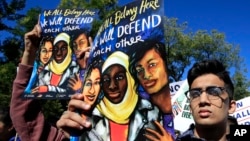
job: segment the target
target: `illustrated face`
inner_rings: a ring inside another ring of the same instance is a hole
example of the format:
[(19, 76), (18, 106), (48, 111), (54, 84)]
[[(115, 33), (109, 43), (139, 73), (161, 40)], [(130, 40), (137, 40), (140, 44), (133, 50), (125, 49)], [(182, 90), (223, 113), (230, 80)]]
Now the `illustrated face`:
[[(194, 120), (197, 125), (214, 125), (218, 124), (219, 125), (224, 122), (227, 122), (227, 115), (233, 113), (235, 109), (235, 101), (229, 101), (229, 97), (227, 92), (225, 91), (227, 90), (223, 90), (223, 91), (220, 95), (221, 98), (215, 99), (208, 99), (207, 92), (203, 91), (201, 95), (190, 101), (190, 106), (193, 116)], [(195, 79), (190, 87), (190, 89), (196, 89), (201, 88), (199, 89), (205, 90), (206, 88), (211, 86), (224, 87), (225, 85), (223, 81), (217, 76), (213, 74), (207, 74), (200, 76)]]
[(106, 69), (103, 74), (103, 90), (105, 95), (111, 102), (116, 104), (121, 102), (123, 99), (126, 93), (127, 89), (127, 81), (126, 72), (125, 68), (120, 65), (115, 64)]
[(136, 63), (136, 67), (137, 77), (140, 83), (143, 87), (149, 94), (153, 94), (159, 92), (163, 87), (167, 85), (168, 81), (168, 76), (166, 68), (166, 65), (165, 65), (163, 60), (159, 54), (154, 50), (156, 49), (152, 49), (148, 51), (147, 51), (141, 60)]
[(66, 56), (68, 52), (68, 47), (67, 43), (63, 41), (59, 41), (54, 47), (53, 51), (54, 55), (54, 58), (57, 63), (62, 63)]
[(45, 45), (41, 47), (40, 56), (40, 60), (43, 64), (47, 64), (52, 55), (53, 47), (52, 42), (48, 41), (47, 41), (43, 44)]
[(84, 95), (84, 101), (91, 105), (93, 105), (95, 102), (99, 94), (100, 90), (101, 74), (98, 68), (94, 68), (91, 72), (89, 76), (86, 79), (83, 90), (82, 94)]
[(85, 48), (88, 47), (88, 41), (87, 36), (83, 33), (79, 35), (74, 41), (73, 46), (75, 53), (76, 55), (78, 53)]

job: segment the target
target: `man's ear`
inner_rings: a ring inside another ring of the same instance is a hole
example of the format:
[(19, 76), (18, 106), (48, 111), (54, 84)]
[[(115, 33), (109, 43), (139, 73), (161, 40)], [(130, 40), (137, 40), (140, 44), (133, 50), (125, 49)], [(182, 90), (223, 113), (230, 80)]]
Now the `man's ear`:
[(233, 114), (235, 112), (236, 108), (236, 101), (235, 100), (231, 100), (229, 103), (229, 107), (228, 112), (229, 114)]

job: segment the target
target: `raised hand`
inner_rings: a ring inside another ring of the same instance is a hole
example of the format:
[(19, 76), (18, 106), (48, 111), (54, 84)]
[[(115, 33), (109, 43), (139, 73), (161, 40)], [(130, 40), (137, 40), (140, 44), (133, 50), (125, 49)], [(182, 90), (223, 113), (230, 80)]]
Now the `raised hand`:
[(82, 88), (83, 86), (82, 82), (83, 83), (81, 80), (79, 75), (81, 74), (78, 73), (73, 76), (75, 77), (71, 77), (69, 80), (68, 87), (72, 89), (74, 91), (76, 91)]
[(31, 65), (33, 66), (35, 58), (36, 58), (36, 51), (38, 50), (39, 46), (40, 39), (41, 35), (41, 28), (39, 24), (39, 23), (34, 26), (33, 30), (25, 34), (24, 39), (25, 48), (22, 59), (21, 63), (25, 65)]
[(160, 129), (160, 132), (158, 132), (152, 129), (148, 128), (146, 128), (146, 132), (145, 137), (150, 140), (153, 141), (174, 141), (174, 140), (170, 134), (166, 132), (166, 131), (163, 127), (158, 121), (154, 121), (155, 124), (158, 129)]
[[(64, 135), (69, 138), (72, 131), (80, 131), (84, 132), (84, 129), (90, 128), (91, 126), (90, 118), (89, 116), (84, 114), (85, 112), (88, 113), (90, 109), (91, 111), (91, 106), (85, 102), (83, 100), (83, 95), (79, 94), (76, 94), (72, 95), (68, 105), (68, 110), (64, 112), (60, 119), (56, 122), (58, 123), (56, 124), (59, 129), (63, 131)], [(82, 111), (80, 116), (79, 111)]]

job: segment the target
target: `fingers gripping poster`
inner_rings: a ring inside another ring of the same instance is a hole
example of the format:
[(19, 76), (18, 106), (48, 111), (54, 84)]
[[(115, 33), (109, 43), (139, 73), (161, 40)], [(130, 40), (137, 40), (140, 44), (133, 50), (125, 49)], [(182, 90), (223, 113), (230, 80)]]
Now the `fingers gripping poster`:
[(23, 95), (24, 98), (61, 99), (69, 99), (71, 95), (78, 91), (82, 89), (81, 76), (84, 72), (82, 71), (86, 64), (86, 56), (83, 52), (90, 47), (89, 39), (89, 35), (94, 19), (98, 17), (96, 10), (82, 9), (54, 9), (50, 10), (45, 10), (40, 14), (39, 21), (40, 27), (41, 25), (42, 35), (41, 40), (39, 45), (32, 75)]
[(93, 140), (93, 134), (97, 139), (114, 141), (151, 140), (160, 138), (171, 141), (175, 139), (174, 130), (173, 119), (170, 93), (166, 58), (167, 54), (164, 42), (163, 15), (164, 11), (163, 1), (159, 0), (143, 0), (141, 1), (135, 1), (124, 6), (117, 10), (109, 17), (104, 20), (97, 33), (91, 49), (84, 81), (82, 94), (85, 95), (84, 100), (93, 106), (92, 117), (93, 128), (82, 136), (83, 140)]

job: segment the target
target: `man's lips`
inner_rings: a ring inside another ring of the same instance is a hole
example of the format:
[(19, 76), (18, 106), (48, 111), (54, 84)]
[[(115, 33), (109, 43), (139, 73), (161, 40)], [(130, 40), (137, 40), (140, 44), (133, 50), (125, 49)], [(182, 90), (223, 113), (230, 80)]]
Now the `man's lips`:
[(205, 117), (209, 117), (212, 112), (209, 110), (203, 109), (198, 112), (199, 116), (205, 118)]

